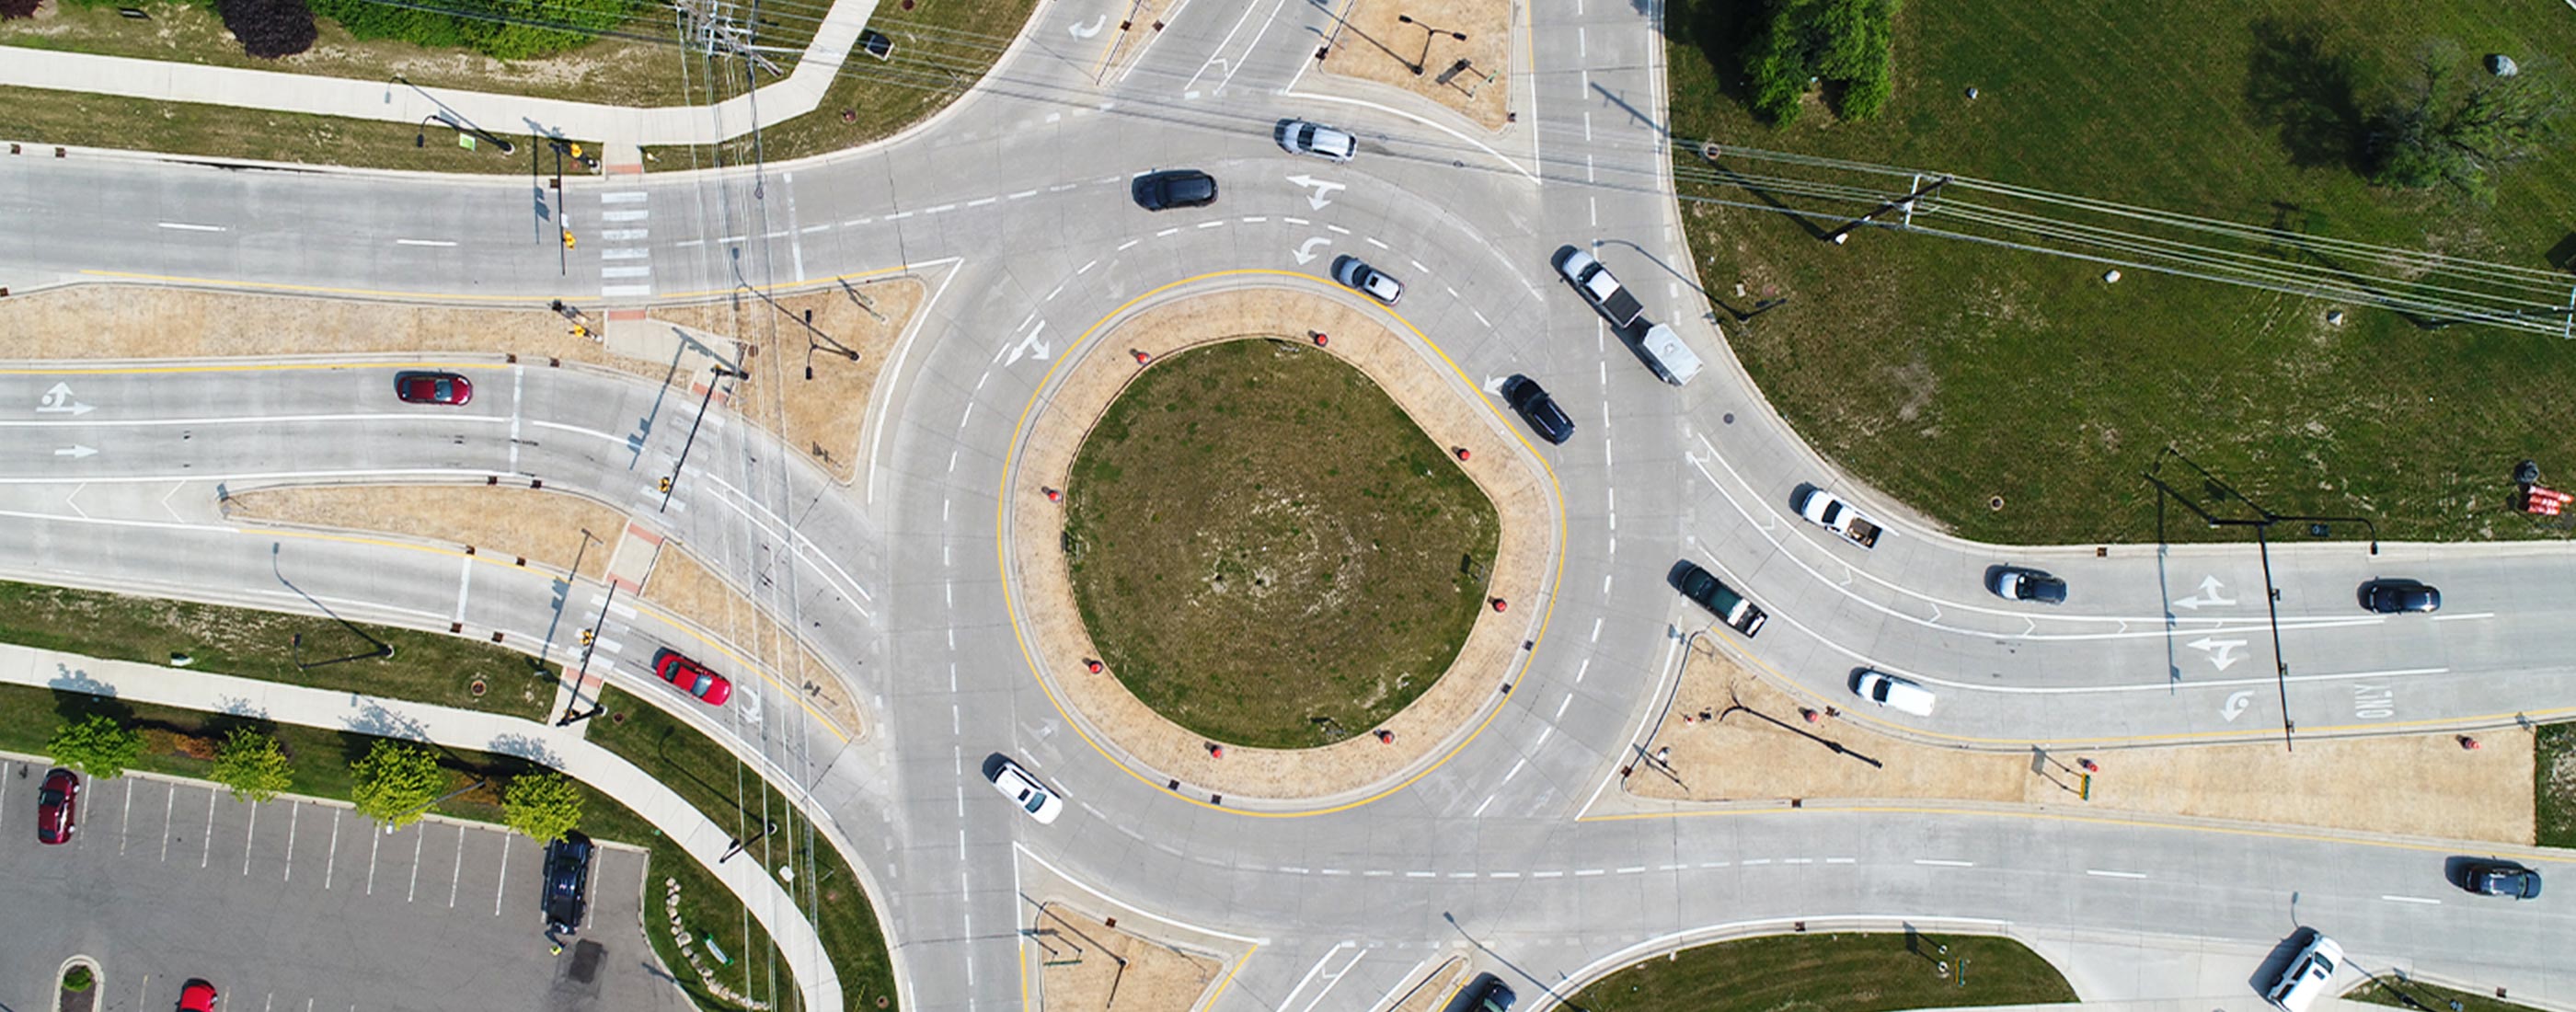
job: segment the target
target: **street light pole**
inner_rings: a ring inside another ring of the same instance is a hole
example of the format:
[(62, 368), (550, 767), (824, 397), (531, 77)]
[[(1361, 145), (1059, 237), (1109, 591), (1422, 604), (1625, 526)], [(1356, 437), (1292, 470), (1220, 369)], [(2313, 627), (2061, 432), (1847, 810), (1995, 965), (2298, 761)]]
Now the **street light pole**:
[(718, 858), (719, 865), (744, 850), (750, 844), (758, 841), (776, 829), (775, 821), (764, 819), (762, 829), (749, 838), (735, 840), (726, 852)]
[(661, 485), (663, 496), (658, 512), (666, 512), (679, 476), (712, 400), (717, 384), (724, 378), (749, 378), (746, 370), (730, 369), (720, 364), (713, 367), (714, 376), (710, 379), (699, 411), (693, 422), (682, 451), (675, 463), (671, 475), (663, 479)]
[(393, 74), (390, 80), (403, 84), (437, 106), (440, 111), (434, 117), (454, 127), (468, 132), (498, 147), (502, 154), (507, 155), (515, 153), (514, 144), (482, 128), (423, 89), (409, 81), (403, 74)]
[(1452, 30), (1439, 29), (1417, 20), (1408, 15), (1400, 14), (1398, 19), (1400, 23), (1413, 25), (1424, 29), (1426, 33), (1421, 53), (1416, 60), (1411, 62), (1409, 68), (1414, 76), (1421, 76), (1425, 73), (1427, 65), (1428, 48), (1435, 37), (1444, 34), (1452, 36), (1456, 41), (1464, 42), (1469, 39), (1465, 33)]

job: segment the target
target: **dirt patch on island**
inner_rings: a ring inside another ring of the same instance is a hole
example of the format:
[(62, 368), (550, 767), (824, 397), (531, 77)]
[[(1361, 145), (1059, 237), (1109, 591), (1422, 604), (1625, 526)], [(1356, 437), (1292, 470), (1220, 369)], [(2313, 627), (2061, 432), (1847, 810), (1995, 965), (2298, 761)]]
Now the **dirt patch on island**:
[(1116, 922), (1055, 900), (1038, 904), (1026, 926), (1032, 942), (1041, 956), (1041, 1012), (1190, 1012), (1215, 983), (1224, 965), (1213, 955), (1192, 951), (1110, 926)]
[(1338, 19), (1326, 44), (1328, 51), (1320, 66), (1328, 73), (1377, 83), (1424, 97), (1469, 119), (1489, 131), (1500, 131), (1510, 120), (1511, 58), (1515, 11), (1513, 0), (1336, 0)]
[(623, 513), (576, 496), (518, 488), (476, 485), (349, 485), (258, 489), (231, 496), (226, 502), (227, 515), (238, 522), (270, 521), (316, 527), (377, 531), (473, 547), (482, 556), (505, 559), (518, 558), (568, 571), (578, 558), (582, 577), (604, 579), (610, 545), (626, 525)]
[(1791, 695), (1702, 643), (1691, 652), (1676, 696), (1623, 785), (1641, 798), (1692, 801), (1771, 799), (1935, 799), (2036, 804), (2385, 833), (2441, 836), (2523, 845), (2534, 843), (2534, 735), (2514, 728), (2478, 732), (2474, 750), (2449, 733), (2344, 739), (2302, 739), (2294, 752), (2266, 743), (2006, 753), (1938, 747), (1878, 733), (1846, 710)]

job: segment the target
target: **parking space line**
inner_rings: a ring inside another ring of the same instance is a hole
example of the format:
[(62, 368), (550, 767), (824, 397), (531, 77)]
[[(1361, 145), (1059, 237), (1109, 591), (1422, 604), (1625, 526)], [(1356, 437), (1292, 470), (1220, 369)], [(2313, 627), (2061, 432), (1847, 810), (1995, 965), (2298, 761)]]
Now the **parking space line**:
[(125, 794), (125, 799), (120, 820), (120, 837), (119, 852), (121, 856), (125, 854), (131, 815), (131, 804), (135, 790), (139, 785), (139, 781), (131, 778), (126, 778), (128, 789)]
[[(5, 826), (6, 796), (6, 776), (0, 776), (0, 826)], [(0, 762), (0, 774), (6, 774), (9, 764), (5, 762)], [(32, 769), (32, 764), (20, 763), (22, 777), (27, 769)]]
[(416, 834), (415, 851), (407, 893), (406, 902), (412, 902), (416, 899), (417, 877), (422, 849), (425, 839), (427, 823), (422, 821)]
[(254, 804), (250, 806), (250, 816), (246, 821), (245, 850), (244, 864), (242, 874), (246, 877), (250, 870), (255, 835), (256, 815), (261, 806)]
[(161, 836), (162, 842), (160, 860), (166, 862), (169, 843), (171, 839), (170, 826), (174, 815), (176, 786), (175, 782), (169, 785), (169, 792), (165, 801), (165, 826)]
[(327, 891), (331, 888), (336, 865), (337, 835), (341, 809), (334, 808), (331, 832), (331, 844), (326, 857), (326, 876), (324, 886)]
[(372, 896), (372, 887), (381, 841), (385, 834), (371, 830), (367, 834), (371, 841), (369, 864), (367, 876), (366, 895)]
[(451, 893), (449, 905), (451, 909), (455, 907), (459, 888), (461, 884), (461, 874), (462, 858), (465, 844), (466, 828), (460, 823), (459, 828), (459, 836), (454, 869), (452, 874)]
[(201, 858), (201, 870), (209, 865), (211, 856), (211, 834), (215, 811), (216, 789), (210, 785), (208, 789), (209, 801), (206, 826), (202, 835), (204, 843)]
[(496, 917), (501, 915), (503, 898), (506, 890), (506, 870), (512, 834), (504, 833), (502, 837), (504, 843), (500, 864), (500, 872), (496, 886), (494, 913)]
[(292, 859), (297, 825), (300, 818), (300, 802), (290, 799), (290, 827), (287, 841), (284, 880), (291, 881)]

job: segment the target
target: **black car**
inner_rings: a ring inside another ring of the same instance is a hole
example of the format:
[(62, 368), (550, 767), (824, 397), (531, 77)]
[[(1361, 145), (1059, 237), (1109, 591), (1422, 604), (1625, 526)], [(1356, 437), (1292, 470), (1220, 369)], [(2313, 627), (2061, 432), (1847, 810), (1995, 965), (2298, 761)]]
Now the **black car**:
[(566, 837), (548, 844), (544, 861), (544, 897), (542, 907), (548, 926), (555, 931), (570, 934), (580, 929), (586, 915), (587, 889), (595, 846), (589, 838), (578, 832), (569, 832)]
[(1136, 177), (1131, 186), (1131, 195), (1138, 205), (1150, 211), (1208, 206), (1216, 200), (1218, 191), (1216, 181), (1205, 172), (1184, 169), (1147, 173)]
[(2360, 602), (2366, 610), (2383, 614), (2395, 614), (2413, 612), (2429, 613), (2439, 610), (2441, 603), (2441, 593), (2434, 587), (2410, 579), (2375, 579), (2362, 585), (2359, 592)]
[(1478, 980), (1472, 982), (1469, 992), (1472, 997), (1462, 1008), (1466, 1012), (1509, 1012), (1516, 1002), (1516, 995), (1506, 984), (1492, 974), (1480, 974)]
[(1541, 385), (1525, 376), (1514, 374), (1502, 384), (1501, 393), (1511, 407), (1543, 438), (1553, 444), (1564, 444), (1573, 434), (1574, 424)]
[(1712, 613), (1728, 626), (1748, 637), (1754, 636), (1767, 621), (1767, 613), (1695, 563), (1684, 560), (1677, 563), (1671, 575), (1675, 587), (1686, 597)]
[(2043, 571), (2024, 567), (2002, 566), (1995, 569), (1990, 578), (1990, 589), (1999, 596), (2011, 600), (2035, 601), (2053, 605), (2065, 603), (2068, 588), (2064, 580)]
[(2464, 889), (2478, 895), (2507, 897), (2518, 900), (2530, 900), (2540, 896), (2542, 885), (2538, 871), (2508, 861), (2494, 860), (2474, 860), (2463, 863), (2461, 884)]

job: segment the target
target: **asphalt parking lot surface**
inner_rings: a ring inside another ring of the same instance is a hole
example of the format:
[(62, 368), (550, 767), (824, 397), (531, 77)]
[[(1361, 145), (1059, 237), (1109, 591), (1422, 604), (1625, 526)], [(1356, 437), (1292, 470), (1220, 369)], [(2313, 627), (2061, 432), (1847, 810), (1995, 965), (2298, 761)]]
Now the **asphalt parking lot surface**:
[(102, 965), (101, 1010), (172, 1009), (186, 980), (200, 977), (218, 986), (226, 1012), (311, 1012), (376, 1009), (680, 1010), (690, 1007), (657, 967), (639, 928), (645, 854), (621, 847), (603, 847), (594, 863), (588, 924), (555, 955), (538, 911), (542, 846), (493, 826), (422, 821), (388, 834), (344, 806), (282, 798), (261, 806), (239, 802), (219, 787), (135, 775), (84, 784), (75, 838), (65, 846), (42, 846), (36, 835), (37, 790), (47, 766), (0, 759), (0, 974), (0, 1012), (35, 1012), (51, 1007), (56, 970), (68, 956), (86, 954)]

